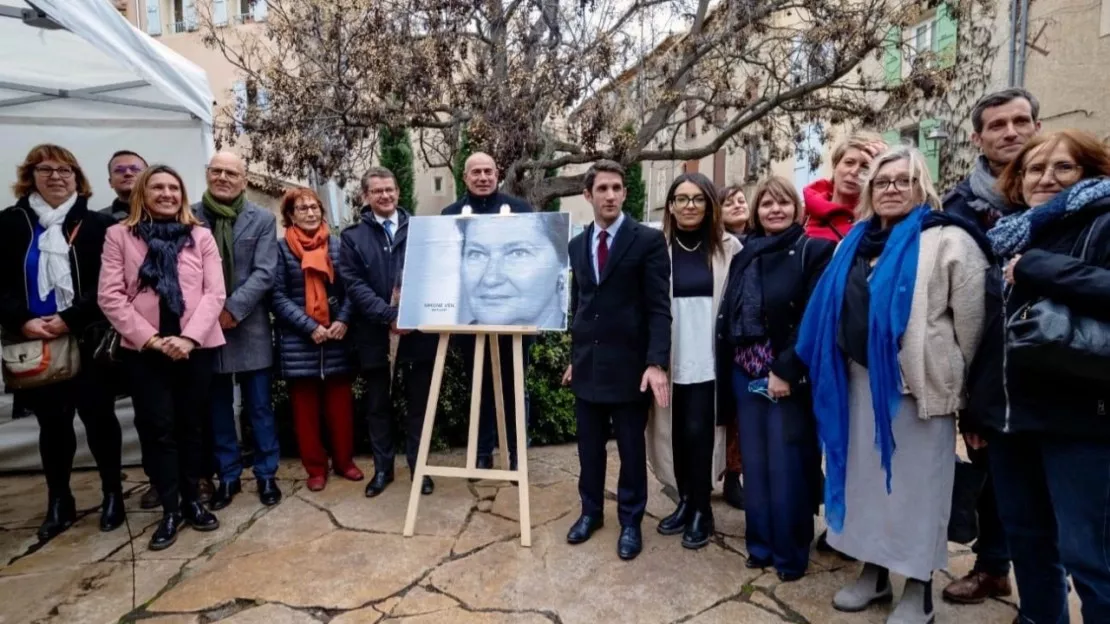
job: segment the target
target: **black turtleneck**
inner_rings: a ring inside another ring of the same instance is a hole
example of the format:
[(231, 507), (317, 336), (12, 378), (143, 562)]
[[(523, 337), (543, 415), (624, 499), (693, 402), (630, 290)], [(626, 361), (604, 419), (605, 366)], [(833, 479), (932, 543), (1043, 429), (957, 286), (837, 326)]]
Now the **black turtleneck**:
[(672, 257), (672, 271), (673, 297), (713, 297), (713, 276), (702, 235), (700, 231), (688, 232), (676, 229), (671, 251)]
[(130, 213), (130, 205), (128, 201), (120, 199), (118, 197), (113, 200), (112, 204), (103, 210), (103, 212), (107, 213), (120, 222), (126, 219)]

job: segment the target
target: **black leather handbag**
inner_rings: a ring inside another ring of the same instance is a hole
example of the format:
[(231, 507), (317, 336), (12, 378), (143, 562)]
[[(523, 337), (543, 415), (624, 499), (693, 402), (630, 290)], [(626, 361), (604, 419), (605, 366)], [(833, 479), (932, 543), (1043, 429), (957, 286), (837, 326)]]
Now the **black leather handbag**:
[[(1007, 322), (1007, 356), (1011, 362), (1023, 368), (1038, 370), (1098, 381), (1110, 381), (1110, 321), (1094, 318), (1076, 313), (1066, 305), (1043, 297), (1028, 303), (1017, 310)], [(1087, 260), (1092, 233), (1108, 219), (1103, 215), (1091, 226), (1080, 251), (1075, 257)]]

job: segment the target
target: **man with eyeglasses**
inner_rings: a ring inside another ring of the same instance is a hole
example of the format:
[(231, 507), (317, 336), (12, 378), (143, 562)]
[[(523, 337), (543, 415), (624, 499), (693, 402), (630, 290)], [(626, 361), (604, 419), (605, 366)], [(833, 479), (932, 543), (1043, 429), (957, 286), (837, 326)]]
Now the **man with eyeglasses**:
[[(1019, 87), (985, 95), (972, 110), (973, 143), (981, 150), (970, 175), (958, 184), (944, 199), (944, 210), (965, 219), (986, 233), (998, 219), (1012, 211), (1012, 207), (996, 188), (997, 177), (1008, 164), (1021, 153), (1024, 146), (1040, 129), (1038, 100), (1031, 94)], [(969, 418), (962, 414), (959, 419), (969, 458), (975, 466), (984, 471), (989, 470), (987, 443), (973, 421), (1004, 421), (1007, 407), (1003, 386), (1003, 374), (1001, 358), (1002, 349), (1001, 300), (1001, 272), (996, 266), (988, 276), (987, 319), (979, 354), (969, 368)], [(1005, 534), (999, 516), (992, 480), (988, 478), (977, 502), (979, 533), (973, 549), (977, 556), (972, 571), (946, 586), (942, 595), (946, 601), (961, 604), (979, 604), (990, 598), (1010, 596), (1012, 591), (1009, 575), (1011, 562)]]
[(137, 153), (127, 150), (121, 150), (114, 153), (108, 162), (109, 183), (116, 196), (111, 205), (102, 210), (118, 221), (124, 221), (130, 214), (130, 200), (132, 189), (137, 178), (148, 166), (145, 160)]
[(247, 176), (244, 160), (234, 153), (222, 152), (212, 158), (206, 171), (207, 189), (200, 202), (192, 207), (197, 216), (212, 229), (222, 260), (227, 297), (219, 321), (227, 343), (217, 351), (215, 371), (211, 389), (212, 413), (211, 423), (220, 483), (210, 502), (212, 510), (224, 509), (241, 490), (242, 464), (234, 411), (234, 382), (238, 382), (243, 401), (243, 416), (250, 420), (254, 440), (253, 475), (257, 482), (260, 501), (268, 507), (277, 504), (283, 497), (275, 479), (279, 458), (279, 445), (271, 399), (272, 333), (267, 297), (273, 285), (278, 257), (276, 218), (270, 211), (246, 199)]
[[(510, 212), (519, 213), (534, 212), (533, 207), (523, 200), (498, 190), (499, 175), (496, 163), (490, 154), (476, 152), (465, 161), (463, 179), (467, 189), (460, 199), (442, 210), (442, 215), (458, 215), (466, 212), (479, 215), (500, 214), (502, 206), (507, 206)], [(478, 469), (491, 469), (493, 465), (493, 450), (497, 443), (496, 418), (491, 357), (488, 350), (485, 356), (479, 419), (479, 435), (476, 464)], [(507, 443), (509, 447), (510, 469), (517, 469), (517, 446), (512, 441), (516, 439), (515, 402), (512, 398), (514, 374), (511, 335), (498, 336), (501, 358), (501, 376), (503, 388)], [(468, 381), (473, 368), (474, 336), (460, 335), (451, 339), (461, 351)], [(523, 346), (524, 360), (523, 365), (525, 377), (528, 369), (530, 348), (536, 338), (526, 335)], [(527, 424), (530, 401), (525, 393), (525, 421)]]
[[(339, 273), (354, 310), (352, 330), (362, 375), (367, 385), (365, 400), (368, 425), (375, 465), (375, 473), (365, 489), (366, 497), (377, 497), (394, 479), (394, 417), (390, 397), (392, 374), (389, 359), (391, 334), (399, 334), (395, 368), (404, 380), (407, 414), (405, 418), (406, 440), (406, 459), (412, 476), (414, 471), (431, 381), (437, 340), (434, 335), (397, 331), (397, 293), (401, 283), (409, 220), (408, 212), (398, 206), (399, 192), (395, 176), (389, 169), (372, 166), (361, 179), (363, 205), (359, 222), (345, 229), (341, 236)], [(434, 482), (426, 475), (421, 482), (421, 493), (428, 496), (434, 492)]]

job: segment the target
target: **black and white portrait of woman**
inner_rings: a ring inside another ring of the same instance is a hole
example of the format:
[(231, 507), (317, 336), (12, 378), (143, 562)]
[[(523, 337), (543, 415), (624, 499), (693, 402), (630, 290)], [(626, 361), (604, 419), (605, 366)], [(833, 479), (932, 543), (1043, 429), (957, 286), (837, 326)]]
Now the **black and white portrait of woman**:
[(570, 216), (565, 213), (514, 213), (510, 214), (413, 217), (410, 223), (405, 261), (405, 282), (402, 286), (398, 324), (401, 328), (416, 328), (421, 326), (476, 325), (533, 327), (541, 330), (562, 331), (566, 329), (569, 300), (569, 257)]
[(517, 213), (509, 215), (487, 215), (469, 218), (459, 218), (457, 225), (462, 236), (460, 275), (460, 324), (534, 326), (542, 329), (565, 330), (568, 292), (568, 265), (569, 215), (557, 213)]

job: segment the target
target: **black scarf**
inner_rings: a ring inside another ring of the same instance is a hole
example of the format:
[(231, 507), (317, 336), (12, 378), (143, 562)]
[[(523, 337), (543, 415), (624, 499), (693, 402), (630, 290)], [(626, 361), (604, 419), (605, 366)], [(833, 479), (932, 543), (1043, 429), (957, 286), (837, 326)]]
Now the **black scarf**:
[[(980, 229), (966, 219), (948, 212), (935, 210), (926, 215), (922, 223), (922, 232), (934, 227), (951, 226), (959, 227), (967, 232), (975, 241), (989, 260), (993, 258), (993, 253), (989, 241)], [(867, 230), (857, 249), (857, 257), (871, 259), (879, 257), (884, 249), (893, 227), (881, 229), (880, 221), (878, 216), (873, 216), (867, 223)]]
[(191, 236), (192, 226), (176, 222), (154, 221), (142, 221), (133, 228), (133, 233), (148, 245), (148, 251), (139, 270), (139, 289), (150, 288), (157, 293), (166, 307), (179, 317), (184, 313), (184, 302), (178, 275), (178, 255), (183, 248), (193, 244)]
[[(729, 268), (728, 285), (721, 306), (724, 313), (724, 334), (735, 345), (739, 339), (756, 337), (752, 334), (764, 333), (761, 320), (762, 308), (762, 284), (751, 282), (753, 277), (758, 281), (758, 276), (748, 272), (748, 267), (761, 256), (790, 248), (804, 235), (804, 228), (798, 224), (792, 224), (789, 228), (777, 234), (763, 234), (753, 233), (749, 235), (741, 251), (734, 256)], [(758, 309), (752, 309), (757, 302)], [(760, 268), (755, 264), (754, 269)]]

